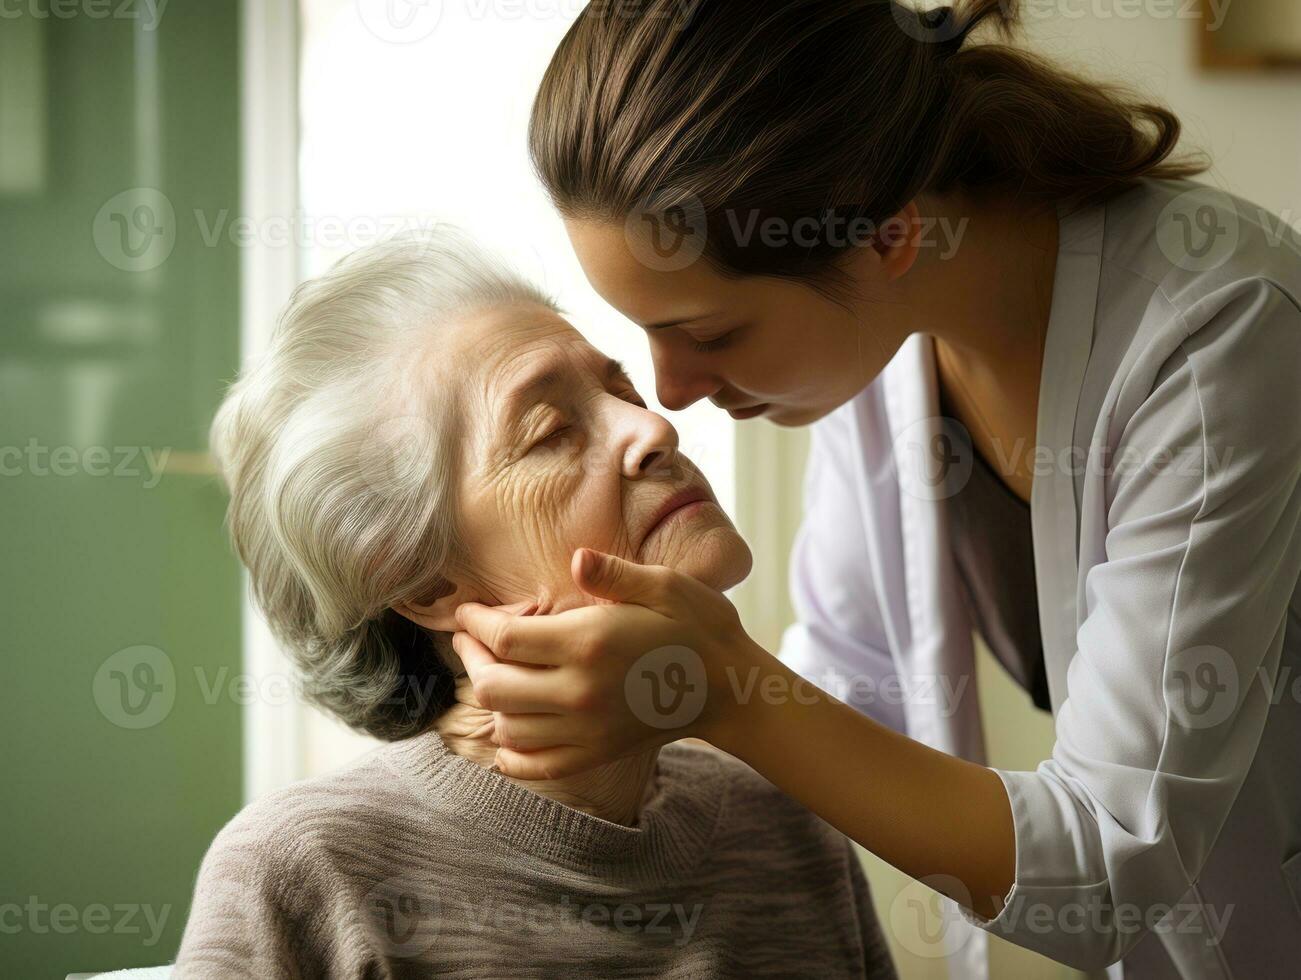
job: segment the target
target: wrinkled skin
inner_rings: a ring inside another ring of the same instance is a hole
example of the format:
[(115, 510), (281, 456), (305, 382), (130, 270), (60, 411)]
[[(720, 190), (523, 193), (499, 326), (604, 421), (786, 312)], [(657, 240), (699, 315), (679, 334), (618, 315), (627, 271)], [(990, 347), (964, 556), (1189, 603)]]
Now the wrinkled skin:
[[(562, 318), (542, 306), (519, 305), (490, 308), (466, 316), (451, 327), (432, 372), (456, 394), (461, 440), (457, 478), (458, 524), (466, 555), (465, 566), (450, 573), (456, 591), (427, 605), (402, 604), (396, 610), (428, 629), (458, 631), (454, 613), (462, 602), (480, 602), (513, 615), (556, 612), (606, 602), (577, 588), (571, 569), (575, 550), (590, 547), (643, 564), (671, 567), (721, 592), (744, 579), (751, 567), (751, 552), (715, 500), (702, 474), (677, 449), (677, 434), (666, 419), (648, 410), (629, 380)], [(559, 779), (530, 781), (530, 790), (615, 822), (632, 823), (653, 786), (655, 748)], [(503, 732), (499, 717), (482, 706), (460, 662), (451, 663), (457, 674), (456, 703), (437, 720), (436, 728), (451, 751), (491, 767)], [(667, 499), (686, 488), (700, 492), (709, 502), (686, 509), (651, 527)], [(512, 410), (510, 395), (524, 380), (555, 368), (555, 383)]]
[[(517, 305), (491, 308), (466, 316), (451, 329), (453, 341), (439, 350), (442, 368), (461, 393), (463, 443), (458, 478), (459, 523), (469, 566), (454, 577), (457, 593), (417, 610), (433, 628), (456, 630), (451, 613), (460, 602), (476, 601), (491, 605), (533, 601), (540, 615), (594, 602), (575, 587), (569, 569), (576, 548), (589, 547), (642, 563), (670, 566), (722, 591), (741, 581), (751, 569), (750, 551), (714, 498), (700, 472), (677, 449), (677, 433), (665, 418), (649, 410), (623, 372), (610, 372), (607, 359), (562, 318), (541, 306)], [(658, 509), (673, 494), (685, 488), (698, 488), (711, 502), (681, 512), (647, 533)], [(556, 369), (556, 382), (510, 412), (509, 396), (520, 384), (550, 367)]]

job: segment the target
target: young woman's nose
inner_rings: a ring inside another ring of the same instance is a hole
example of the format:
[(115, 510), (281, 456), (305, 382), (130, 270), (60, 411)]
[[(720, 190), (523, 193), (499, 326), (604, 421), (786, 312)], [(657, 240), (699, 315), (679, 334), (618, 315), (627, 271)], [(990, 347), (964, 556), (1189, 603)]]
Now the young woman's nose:
[(675, 411), (684, 409), (702, 398), (709, 397), (721, 389), (722, 385), (716, 374), (707, 369), (706, 361), (702, 355), (690, 349), (689, 342), (682, 342), (682, 337), (676, 340), (652, 343), (652, 358), (655, 372), (657, 399), (666, 409)]

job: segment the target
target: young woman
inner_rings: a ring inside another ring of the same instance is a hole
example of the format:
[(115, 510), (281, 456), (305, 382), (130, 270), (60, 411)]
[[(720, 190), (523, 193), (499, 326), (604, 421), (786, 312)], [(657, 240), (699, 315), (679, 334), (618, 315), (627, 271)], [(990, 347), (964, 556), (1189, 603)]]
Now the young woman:
[[(661, 403), (674, 410), (706, 397), (738, 418), (814, 426), (804, 523), (792, 561), (798, 623), (777, 658), (748, 638), (726, 598), (684, 575), (580, 549), (572, 566), (577, 585), (607, 603), (555, 615), (523, 617), (475, 603), (460, 607), (455, 645), (496, 722), (499, 768), (532, 779), (577, 771), (688, 735), (728, 750), (883, 859), (955, 899), (967, 922), (1078, 967), (1153, 977), (1281, 976), (1301, 961), (1301, 684), (1301, 256), (1279, 218), (1192, 180), (1203, 164), (1171, 158), (1180, 130), (1173, 114), (1079, 79), (1009, 45), (965, 43), (976, 25), (1012, 26), (1012, 3), (974, 0), (928, 14), (874, 0), (795, 0), (781, 4), (641, 2), (590, 6), (557, 51), (536, 101), (532, 154), (594, 289), (648, 333)], [(1053, 756), (1030, 773), (987, 767), (973, 683), (972, 627), (1056, 720)], [(981, 943), (966, 943), (969, 973), (979, 972)], [(556, 402), (557, 425), (575, 413)]]

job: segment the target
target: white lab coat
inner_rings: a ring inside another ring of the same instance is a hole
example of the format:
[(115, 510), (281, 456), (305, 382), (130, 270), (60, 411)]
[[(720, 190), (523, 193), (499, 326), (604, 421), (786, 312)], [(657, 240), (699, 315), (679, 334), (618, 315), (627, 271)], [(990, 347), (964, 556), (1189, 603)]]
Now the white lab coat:
[[(1060, 214), (1059, 252), (1042, 372), (1031, 507), (1038, 606), (1056, 737), (1051, 757), (1029, 773), (996, 769), (1010, 797), (1016, 836), (1016, 881), (998, 918), (983, 922), (964, 910), (945, 921), (952, 976), (985, 977), (985, 930), (1084, 970), (1108, 969), (1113, 978), (1301, 976), (1301, 322), (1301, 256), (1293, 230), (1250, 203), (1192, 182), (1151, 181), (1108, 202)], [(975, 684), (971, 619), (958, 587), (943, 504), (965, 473), (957, 424), (940, 420), (933, 342), (917, 333), (863, 392), (813, 427), (803, 524), (792, 555), (791, 586), (799, 620), (783, 637), (782, 654), (800, 673), (883, 722), (943, 751), (985, 763)], [(937, 447), (952, 458), (945, 472), (934, 469)]]

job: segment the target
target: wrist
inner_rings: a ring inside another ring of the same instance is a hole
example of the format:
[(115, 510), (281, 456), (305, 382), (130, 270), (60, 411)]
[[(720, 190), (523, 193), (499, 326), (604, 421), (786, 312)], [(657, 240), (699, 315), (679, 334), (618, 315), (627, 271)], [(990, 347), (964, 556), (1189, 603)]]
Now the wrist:
[(698, 736), (731, 755), (743, 758), (745, 748), (778, 701), (771, 696), (772, 689), (785, 685), (789, 668), (747, 636), (743, 636), (738, 646), (718, 662), (709, 679), (709, 709), (702, 717), (701, 729)]

